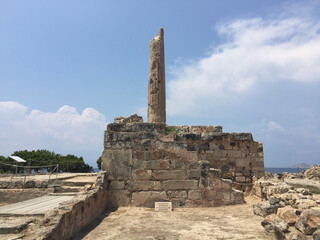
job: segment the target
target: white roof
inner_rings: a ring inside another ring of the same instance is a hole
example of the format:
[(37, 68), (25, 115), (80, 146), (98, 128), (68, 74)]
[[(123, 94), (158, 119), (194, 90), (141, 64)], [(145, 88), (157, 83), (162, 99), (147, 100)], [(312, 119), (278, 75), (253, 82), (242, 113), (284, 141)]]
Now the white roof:
[(10, 156), (8, 157), (18, 162), (27, 162), (25, 160), (17, 156)]

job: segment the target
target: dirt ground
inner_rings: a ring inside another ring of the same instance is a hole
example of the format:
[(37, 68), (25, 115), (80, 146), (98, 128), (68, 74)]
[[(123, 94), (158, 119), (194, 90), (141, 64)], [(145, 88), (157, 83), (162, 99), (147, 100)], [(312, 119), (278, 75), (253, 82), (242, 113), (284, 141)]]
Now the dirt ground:
[(212, 240), (219, 239), (253, 239), (257, 240), (270, 239), (264, 232), (261, 222), (263, 218), (253, 214), (252, 204), (259, 201), (251, 197), (246, 198), (247, 203), (239, 205), (210, 208), (177, 208), (170, 212), (156, 212), (154, 209), (122, 207), (115, 211), (102, 216), (72, 239), (77, 240), (83, 239), (87, 240), (91, 239), (102, 240), (114, 239), (121, 240), (127, 239), (142, 240), (186, 240), (190, 239), (195, 240), (199, 239), (204, 240), (208, 239)]

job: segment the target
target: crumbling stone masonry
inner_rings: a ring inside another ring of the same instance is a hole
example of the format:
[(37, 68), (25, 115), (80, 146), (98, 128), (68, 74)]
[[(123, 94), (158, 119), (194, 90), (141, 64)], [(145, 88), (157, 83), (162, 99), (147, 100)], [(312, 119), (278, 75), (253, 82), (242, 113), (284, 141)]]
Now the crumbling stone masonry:
[(165, 74), (164, 51), (164, 42), (163, 35), (164, 37), (164, 32), (163, 28), (160, 28), (158, 33), (155, 38), (150, 41), (150, 49), (149, 72), (148, 99), (148, 122), (155, 123), (166, 123), (166, 108), (165, 85)]
[(109, 196), (115, 206), (139, 206), (154, 207), (154, 201), (171, 201), (174, 207), (181, 206), (216, 206), (243, 203), (243, 191), (232, 190), (232, 180), (235, 187), (252, 186), (252, 176), (261, 177), (264, 173), (262, 147), (261, 143), (253, 142), (251, 133), (222, 133), (222, 126), (169, 126), (159, 123), (146, 123), (127, 121), (128, 123), (113, 123), (108, 125), (105, 132), (104, 149), (102, 156), (102, 169), (106, 171), (110, 182), (109, 189)]
[(115, 118), (114, 123), (108, 125), (104, 138), (104, 150), (102, 156), (102, 167), (108, 174), (111, 205), (118, 206), (141, 206), (154, 207), (154, 201), (172, 201), (173, 207), (180, 206), (214, 206), (243, 203), (243, 191), (232, 190), (232, 186), (241, 190), (251, 189), (253, 176), (260, 177), (264, 176), (264, 165), (262, 143), (254, 142), (250, 133), (222, 133), (222, 126), (166, 126), (164, 50), (163, 31), (161, 27), (159, 32), (150, 43), (150, 53), (148, 99), (148, 123), (143, 123), (143, 119), (135, 114), (127, 118), (121, 117)]

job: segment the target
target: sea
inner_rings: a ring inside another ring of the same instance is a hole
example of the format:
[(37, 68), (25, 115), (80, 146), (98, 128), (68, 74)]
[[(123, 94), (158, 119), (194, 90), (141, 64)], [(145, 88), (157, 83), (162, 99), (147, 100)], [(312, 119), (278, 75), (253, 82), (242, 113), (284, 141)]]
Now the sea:
[(280, 174), (284, 172), (293, 173), (301, 173), (302, 171), (308, 169), (306, 168), (271, 168), (265, 167), (265, 172), (270, 172), (276, 174), (274, 173), (279, 174)]

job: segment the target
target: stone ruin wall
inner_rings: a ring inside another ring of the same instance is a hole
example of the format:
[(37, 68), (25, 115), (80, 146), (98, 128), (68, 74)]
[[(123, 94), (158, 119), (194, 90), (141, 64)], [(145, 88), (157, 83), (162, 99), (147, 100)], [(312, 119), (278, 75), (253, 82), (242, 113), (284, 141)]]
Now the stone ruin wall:
[(182, 206), (216, 206), (243, 203), (243, 191), (232, 190), (232, 186), (240, 189), (252, 185), (253, 176), (260, 177), (264, 175), (263, 151), (261, 142), (254, 142), (250, 133), (222, 133), (222, 126), (170, 126), (160, 123), (150, 123), (117, 121), (108, 125), (104, 138), (104, 150), (102, 156), (102, 170), (107, 171), (109, 182), (109, 196), (112, 201), (111, 206), (139, 206), (154, 207), (154, 201), (172, 201), (173, 207)]

